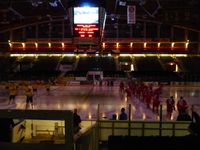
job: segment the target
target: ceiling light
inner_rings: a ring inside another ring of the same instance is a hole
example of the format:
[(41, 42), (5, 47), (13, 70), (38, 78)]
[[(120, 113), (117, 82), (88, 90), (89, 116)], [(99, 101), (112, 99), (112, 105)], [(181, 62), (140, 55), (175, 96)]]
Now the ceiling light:
[(120, 0), (119, 2), (119, 6), (126, 6), (126, 0)]
[(54, 1), (49, 2), (49, 5), (53, 7), (57, 7), (58, 5), (59, 0), (58, 2), (58, 0), (54, 0)]

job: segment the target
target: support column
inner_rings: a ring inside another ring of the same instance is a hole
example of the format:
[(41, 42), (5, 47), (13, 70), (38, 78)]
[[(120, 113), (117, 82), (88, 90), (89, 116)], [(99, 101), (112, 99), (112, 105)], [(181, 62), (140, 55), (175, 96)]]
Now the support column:
[(22, 37), (23, 41), (26, 41), (26, 30), (25, 26), (22, 30)]
[(73, 113), (71, 112), (68, 116), (68, 120), (65, 119), (64, 122), (65, 120), (65, 142), (66, 150), (69, 150), (67, 149), (72, 150), (73, 150), (74, 145), (73, 136)]
[(170, 41), (173, 41), (174, 39), (174, 28), (175, 27), (171, 26), (171, 30)]
[(118, 40), (119, 36), (119, 25), (117, 20), (117, 23), (114, 24), (114, 26), (116, 29), (116, 37)]
[(146, 42), (146, 22), (144, 20), (143, 25), (143, 33), (144, 33), (143, 37)]
[(38, 40), (38, 36), (39, 38), (38, 31), (39, 29), (37, 28), (39, 28), (37, 23), (36, 25), (35, 36), (37, 42)]
[(62, 24), (62, 39), (64, 42), (65, 34), (65, 22), (64, 24), (65, 21), (63, 19)]
[(10, 30), (9, 33), (9, 38), (8, 41), (9, 39), (12, 43), (13, 39), (13, 30)]
[(188, 30), (186, 28), (184, 31), (184, 40), (187, 41), (188, 39)]
[(198, 52), (196, 53), (200, 54), (200, 31), (198, 34)]
[(130, 36), (128, 37), (133, 38), (133, 26), (134, 25), (130, 24)]
[(52, 24), (53, 23), (49, 22), (48, 35), (49, 40), (51, 40), (52, 34)]
[(157, 38), (159, 42), (160, 40), (160, 34), (161, 24), (157, 24)]
[[(184, 39), (186, 43), (188, 40), (188, 30), (186, 29), (184, 29)], [(185, 51), (189, 51), (189, 47), (186, 48), (185, 46)]]

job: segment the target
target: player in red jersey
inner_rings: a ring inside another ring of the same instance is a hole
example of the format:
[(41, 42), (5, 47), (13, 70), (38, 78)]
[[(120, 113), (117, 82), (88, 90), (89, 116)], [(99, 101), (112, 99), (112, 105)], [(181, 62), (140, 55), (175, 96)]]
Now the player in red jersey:
[(177, 103), (177, 109), (179, 113), (185, 112), (189, 106), (188, 105), (187, 101), (182, 97), (184, 96), (180, 96), (180, 98)]
[(175, 110), (175, 101), (172, 95), (171, 97), (166, 100), (167, 112), (167, 117), (170, 121), (173, 111)]

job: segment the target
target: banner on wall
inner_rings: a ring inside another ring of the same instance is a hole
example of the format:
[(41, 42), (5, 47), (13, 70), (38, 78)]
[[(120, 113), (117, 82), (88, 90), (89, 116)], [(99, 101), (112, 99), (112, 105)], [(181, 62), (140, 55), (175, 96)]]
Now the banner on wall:
[(136, 22), (136, 6), (134, 5), (128, 5), (127, 8), (127, 23), (130, 24), (135, 24)]

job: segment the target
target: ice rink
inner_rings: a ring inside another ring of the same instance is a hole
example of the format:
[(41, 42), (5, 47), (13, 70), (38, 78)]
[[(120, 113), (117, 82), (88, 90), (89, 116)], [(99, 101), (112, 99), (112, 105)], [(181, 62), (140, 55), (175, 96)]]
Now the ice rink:
[[(37, 94), (34, 95), (34, 104), (33, 108), (29, 107), (28, 109), (32, 109), (37, 110), (41, 109), (56, 110), (73, 110), (74, 108), (78, 108), (78, 112), (83, 120), (96, 120), (98, 109), (99, 113), (100, 119), (111, 119), (113, 113), (119, 114), (122, 107), (125, 107), (128, 115), (129, 105), (131, 108), (131, 120), (158, 120), (159, 118), (158, 114), (154, 113), (151, 109), (147, 108), (145, 103), (140, 101), (133, 96), (129, 101), (125, 96), (119, 94), (119, 85), (110, 86), (102, 85), (104, 86), (92, 85), (68, 85), (66, 86), (51, 86), (49, 94), (44, 87), (38, 87)], [(200, 90), (198, 86), (167, 86), (169, 85), (163, 87), (163, 91), (161, 97), (161, 103), (163, 107), (162, 116), (165, 121), (166, 117), (166, 99), (170, 96), (174, 96), (176, 102), (182, 96), (186, 99), (190, 106), (194, 105), (197, 112), (200, 112), (200, 100), (199, 98), (200, 94)], [(16, 97), (16, 103), (8, 105), (8, 97), (9, 97), (4, 88), (1, 88), (0, 105), (0, 109), (26, 109), (26, 101), (26, 97), (23, 92), (23, 90), (18, 90), (18, 94)], [(177, 111), (174, 111), (172, 118), (172, 120), (175, 120), (177, 116)]]

